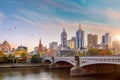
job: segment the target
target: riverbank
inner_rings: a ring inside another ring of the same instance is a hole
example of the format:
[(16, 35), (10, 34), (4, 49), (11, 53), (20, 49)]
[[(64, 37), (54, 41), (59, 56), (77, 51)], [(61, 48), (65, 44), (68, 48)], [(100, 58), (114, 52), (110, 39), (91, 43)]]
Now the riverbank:
[(41, 64), (37, 64), (27, 63), (21, 64), (23, 63), (17, 64), (19, 63), (14, 63), (10, 64), (0, 64), (0, 68), (16, 68), (29, 67), (41, 67), (42, 66), (47, 67), (49, 65)]

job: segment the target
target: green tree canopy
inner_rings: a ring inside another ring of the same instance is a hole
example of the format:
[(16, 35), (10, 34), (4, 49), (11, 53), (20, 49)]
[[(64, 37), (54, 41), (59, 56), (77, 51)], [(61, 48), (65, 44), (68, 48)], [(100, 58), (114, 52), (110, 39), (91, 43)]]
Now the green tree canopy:
[(98, 56), (109, 55), (113, 55), (113, 52), (109, 49), (98, 49), (92, 48), (88, 50), (86, 54), (86, 56), (97, 56), (100, 55)]
[(33, 63), (39, 63), (40, 61), (40, 55), (38, 54), (36, 54), (32, 56), (31, 61)]

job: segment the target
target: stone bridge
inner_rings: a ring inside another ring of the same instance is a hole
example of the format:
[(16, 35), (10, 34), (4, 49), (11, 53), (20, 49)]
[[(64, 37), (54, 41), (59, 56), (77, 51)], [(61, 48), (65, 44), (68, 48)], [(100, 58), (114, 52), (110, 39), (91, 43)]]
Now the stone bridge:
[[(120, 62), (120, 57), (118, 56), (89, 56), (85, 57), (79, 57), (79, 63), (80, 67), (81, 67), (93, 64), (103, 64), (101, 63), (105, 64), (103, 63), (114, 64), (118, 64), (119, 66)], [(44, 60), (47, 61), (47, 60), (51, 62), (52, 63), (56, 63), (62, 61), (72, 64), (74, 67), (76, 64), (74, 57), (44, 57)]]
[[(80, 57), (76, 56), (74, 57), (44, 57), (44, 60), (47, 61), (51, 62), (52, 63), (48, 66), (51, 68), (58, 68), (63, 67), (61, 68), (66, 67), (72, 67), (70, 73), (71, 71), (71, 74), (72, 76), (81, 75), (96, 74), (109, 72), (120, 71), (119, 66), (120, 68), (119, 64), (120, 66), (120, 57), (118, 56), (92, 56)], [(70, 66), (65, 66), (68, 65)]]

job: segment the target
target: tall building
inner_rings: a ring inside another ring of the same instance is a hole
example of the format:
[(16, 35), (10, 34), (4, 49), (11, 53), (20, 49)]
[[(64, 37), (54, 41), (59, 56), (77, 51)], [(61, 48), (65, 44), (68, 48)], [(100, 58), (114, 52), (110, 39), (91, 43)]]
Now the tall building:
[(58, 42), (53, 42), (49, 43), (49, 49), (57, 49), (58, 47)]
[(79, 23), (79, 29), (76, 33), (76, 49), (80, 49), (84, 48), (84, 32), (81, 28), (81, 25)]
[(111, 38), (110, 33), (104, 33), (106, 34), (102, 36), (102, 39), (103, 47), (111, 48)]
[(0, 50), (4, 51), (2, 52), (7, 52), (11, 51), (11, 48), (9, 43), (5, 40), (2, 45), (1, 43), (0, 45)]
[(91, 48), (91, 46), (98, 44), (98, 36), (96, 35), (88, 34), (87, 37), (87, 44), (88, 48)]
[(77, 38), (73, 37), (69, 40), (67, 40), (67, 47), (72, 48), (70, 49), (75, 49), (76, 47), (76, 39)]
[(74, 49), (76, 49), (76, 37), (72, 37), (71, 40), (73, 41)]
[(63, 27), (63, 32), (61, 34), (61, 44), (64, 48), (67, 47), (67, 34), (64, 28)]

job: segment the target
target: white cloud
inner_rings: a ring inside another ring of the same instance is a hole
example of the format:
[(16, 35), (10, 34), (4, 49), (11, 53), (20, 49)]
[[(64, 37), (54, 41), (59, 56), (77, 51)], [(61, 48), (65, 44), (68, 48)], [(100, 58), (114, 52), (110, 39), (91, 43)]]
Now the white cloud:
[(111, 19), (113, 19), (120, 20), (120, 11), (116, 11), (111, 9), (106, 10), (106, 14), (105, 12), (106, 16), (107, 16)]

